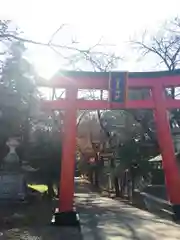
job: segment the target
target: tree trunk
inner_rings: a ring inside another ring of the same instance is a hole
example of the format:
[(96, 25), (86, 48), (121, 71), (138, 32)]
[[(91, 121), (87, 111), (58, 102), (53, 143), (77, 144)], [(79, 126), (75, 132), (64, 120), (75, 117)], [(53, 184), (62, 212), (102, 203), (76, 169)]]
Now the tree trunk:
[(115, 177), (114, 180), (115, 191), (116, 197), (119, 197), (120, 195), (119, 182), (117, 177)]
[(51, 199), (55, 196), (54, 189), (53, 190), (53, 185), (52, 181), (49, 180), (47, 184), (48, 190), (48, 198)]
[(99, 180), (98, 171), (98, 167), (96, 165), (95, 170), (95, 187), (98, 188), (99, 186)]
[(121, 184), (120, 189), (120, 193), (122, 197), (124, 196), (125, 188), (125, 175), (123, 172), (123, 175), (122, 175), (120, 183), (121, 183), (120, 186)]
[(95, 175), (95, 187), (98, 188), (99, 188), (99, 160), (98, 155), (96, 152), (95, 161), (96, 164), (94, 169)]
[[(58, 180), (57, 182), (56, 180), (55, 185), (57, 193), (56, 196), (59, 197), (60, 188), (60, 184)], [(52, 191), (54, 192), (54, 190)], [(55, 194), (56, 193), (54, 193), (54, 194)]]
[(133, 201), (135, 194), (134, 189), (135, 191), (135, 180), (133, 176), (132, 178), (132, 201)]
[(172, 87), (171, 90), (171, 95), (172, 99), (175, 99), (175, 87)]
[(125, 171), (123, 175), (122, 188), (122, 196), (125, 197), (126, 191), (124, 190), (127, 190), (127, 182), (126, 173)]
[(133, 201), (135, 186), (135, 181), (137, 174), (137, 164), (132, 166), (131, 167), (130, 171), (131, 179), (131, 188), (132, 194), (131, 192), (132, 197), (132, 201)]
[(88, 175), (89, 180), (92, 185), (93, 183), (93, 173), (92, 169), (90, 169)]

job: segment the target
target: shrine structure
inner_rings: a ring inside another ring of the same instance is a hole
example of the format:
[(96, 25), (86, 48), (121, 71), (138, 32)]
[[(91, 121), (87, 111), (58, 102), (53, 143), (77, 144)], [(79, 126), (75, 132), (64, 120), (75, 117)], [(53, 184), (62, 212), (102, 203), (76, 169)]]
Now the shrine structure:
[[(113, 72), (109, 73), (105, 72), (98, 72), (62, 71), (53, 78), (48, 87), (57, 88), (62, 88), (66, 89), (66, 94), (65, 99), (61, 99), (53, 101), (43, 101), (43, 109), (56, 110), (65, 110), (64, 121), (64, 128), (63, 149), (61, 165), (60, 185), (59, 204), (59, 208), (55, 215), (55, 221), (59, 224), (63, 224), (72, 225), (77, 223), (76, 213), (73, 207), (74, 197), (74, 175), (75, 163), (76, 141), (76, 113), (78, 109), (98, 110), (111, 109), (152, 109), (154, 113), (154, 117), (156, 125), (158, 142), (160, 147), (163, 161), (163, 166), (168, 197), (173, 209), (175, 218), (180, 221), (180, 176), (176, 161), (176, 159), (167, 110), (170, 109), (180, 108), (180, 100), (171, 99), (166, 97), (165, 92), (165, 88), (180, 86), (180, 69), (172, 72), (165, 71), (157, 72), (136, 72), (138, 73)], [(78, 89), (90, 89), (109, 90), (109, 100), (85, 100), (77, 98)], [(128, 89), (143, 89), (150, 89), (149, 99), (133, 100), (128, 99)]]

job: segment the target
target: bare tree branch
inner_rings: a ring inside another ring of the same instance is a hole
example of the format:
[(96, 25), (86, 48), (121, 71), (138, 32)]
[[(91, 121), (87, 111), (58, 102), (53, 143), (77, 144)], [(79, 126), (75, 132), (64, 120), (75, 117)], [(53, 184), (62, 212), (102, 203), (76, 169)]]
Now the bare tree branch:
[(60, 30), (61, 30), (66, 26), (68, 25), (66, 24), (62, 24), (52, 35), (48, 43), (49, 44), (51, 44), (54, 38)]
[(140, 52), (143, 57), (149, 54), (150, 53), (152, 53), (156, 55), (161, 59), (161, 63), (162, 63), (166, 66), (169, 71), (173, 71), (178, 65), (180, 60), (179, 52), (180, 54), (180, 32), (178, 31), (174, 31), (175, 28), (180, 28), (179, 19), (175, 19), (174, 22), (169, 25), (169, 23), (166, 23), (161, 30), (156, 33), (156, 36), (153, 36), (150, 41), (146, 41), (147, 33), (147, 32), (144, 33), (140, 41), (134, 40), (136, 41), (131, 41), (131, 45), (132, 43)]
[[(153, 54), (159, 58), (160, 60), (158, 63), (159, 65), (162, 64), (170, 71), (174, 71), (178, 66), (179, 68), (180, 58), (180, 20), (179, 18), (175, 18), (174, 20), (168, 21), (164, 24), (160, 30), (158, 30), (154, 36), (148, 36), (147, 31), (142, 35), (141, 40), (137, 40), (131, 41), (132, 46), (133, 46), (138, 50), (140, 51), (141, 57), (144, 57), (150, 54)], [(146, 120), (148, 120), (148, 118), (145, 113), (143, 120), (140, 121), (144, 127), (146, 132), (151, 131), (150, 130), (147, 123), (146, 125)], [(167, 95), (172, 98), (175, 98), (175, 88), (173, 87), (168, 90), (168, 94)], [(148, 133), (151, 134), (150, 132)]]
[(82, 114), (79, 116), (77, 124), (77, 126), (78, 128), (84, 116), (87, 112), (87, 110), (84, 110)]

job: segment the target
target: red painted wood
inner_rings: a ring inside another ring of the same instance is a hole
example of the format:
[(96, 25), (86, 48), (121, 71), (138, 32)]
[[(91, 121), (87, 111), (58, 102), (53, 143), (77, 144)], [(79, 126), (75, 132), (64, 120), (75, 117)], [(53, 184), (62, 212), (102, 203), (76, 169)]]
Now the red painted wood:
[[(62, 77), (64, 76), (53, 79), (49, 84), (51, 85), (51, 86), (59, 88), (66, 88), (74, 86), (77, 88), (82, 89), (101, 89), (108, 90), (109, 88), (109, 77), (97, 77), (99, 76), (93, 77), (87, 77), (89, 76), (81, 77)], [(168, 87), (169, 86), (180, 86), (180, 78), (179, 74), (174, 76), (153, 77), (146, 77), (138, 78), (140, 77), (134, 78), (128, 78), (128, 82), (127, 84), (129, 88), (140, 88), (147, 87), (151, 88), (156, 86), (156, 82), (158, 82), (164, 86)]]
[(175, 108), (173, 109), (180, 108), (180, 100), (168, 99), (167, 101), (166, 99), (165, 105), (166, 103), (166, 108), (171, 109)]
[[(78, 100), (78, 99), (73, 102), (73, 104), (74, 108), (79, 109), (101, 110), (106, 109), (110, 109), (108, 108), (115, 109), (123, 109), (127, 108), (132, 109), (152, 109), (154, 106), (154, 104), (152, 100), (151, 99), (147, 100), (138, 100), (134, 101), (130, 100), (125, 104), (127, 105), (123, 104), (114, 102), (115, 103), (109, 103), (108, 101), (100, 100)], [(66, 109), (68, 106), (69, 105), (68, 100), (55, 100), (53, 101), (44, 101), (42, 104), (42, 109), (55, 109), (53, 110), (62, 109)]]
[[(173, 86), (180, 86), (180, 75), (176, 75), (174, 76), (166, 76), (159, 78), (157, 78), (157, 82), (158, 80), (162, 86), (168, 87)], [(156, 88), (156, 83), (155, 86)]]
[(63, 139), (63, 149), (62, 154), (61, 169), (60, 182), (59, 203), (59, 211), (61, 212), (65, 212), (72, 211), (73, 207), (74, 189), (74, 180), (75, 162), (76, 140), (76, 110), (74, 107), (73, 103), (76, 98), (77, 94), (77, 90), (68, 90), (66, 94), (67, 100), (67, 108), (64, 115), (64, 131), (65, 133)]
[[(75, 100), (73, 103), (74, 107), (78, 109), (84, 109), (97, 110), (110, 109), (108, 108), (115, 109), (125, 109), (123, 108), (132, 109), (153, 109), (154, 107), (154, 102), (151, 99), (147, 100), (136, 100), (132, 101), (132, 100), (127, 102), (126, 105), (118, 103), (111, 103), (110, 105), (108, 101), (94, 100), (95, 101), (82, 100)], [(56, 100), (52, 101), (43, 101), (41, 104), (41, 108), (45, 110), (51, 110), (51, 109), (55, 110), (62, 109), (62, 110), (67, 108), (68, 106), (68, 101), (66, 100)], [(168, 99), (163, 101), (165, 102), (167, 108), (170, 109), (180, 108), (180, 100), (179, 100)]]
[(163, 166), (165, 177), (167, 191), (169, 198), (170, 202), (173, 204), (180, 204), (180, 196), (179, 192), (180, 186), (180, 177), (178, 168), (175, 155), (173, 142), (170, 129), (169, 120), (167, 115), (166, 104), (164, 100), (166, 96), (163, 96), (163, 89), (161, 85), (157, 84), (152, 93), (155, 103), (155, 110), (154, 112), (156, 125), (157, 127), (157, 134), (159, 145), (161, 150)]
[[(108, 103), (108, 101), (91, 101), (76, 99), (77, 90), (72, 91), (68, 90), (66, 96), (66, 100), (46, 101), (42, 104), (42, 109), (65, 109), (66, 111), (64, 118), (65, 130), (63, 145), (63, 151), (61, 167), (60, 194), (59, 199), (59, 209), (61, 212), (66, 211), (71, 211), (73, 206), (74, 182), (74, 167), (76, 143), (76, 109), (89, 109), (93, 110), (100, 109), (155, 109), (155, 119), (157, 127), (157, 131), (158, 139), (162, 154), (163, 160), (163, 164), (166, 180), (166, 185), (169, 197), (172, 204), (180, 204), (180, 196), (179, 192), (180, 186), (180, 181), (179, 172), (176, 164), (173, 143), (171, 135), (169, 123), (167, 118), (166, 109), (169, 108), (180, 108), (180, 100), (165, 99), (163, 96), (164, 92), (164, 87), (173, 86), (180, 86), (180, 75), (178, 71), (177, 75), (166, 76), (161, 74), (157, 77), (152, 77), (153, 74), (144, 74), (149, 76), (147, 77), (137, 77), (129, 78), (127, 84), (129, 88), (142, 88), (147, 87), (152, 88), (153, 99), (127, 101), (126, 104), (114, 103)], [(53, 79), (53, 81), (47, 84), (52, 87), (63, 88), (75, 87), (75, 89), (104, 89), (108, 90), (109, 86), (109, 78), (108, 74), (96, 74), (89, 74), (92, 76), (83, 73), (83, 75), (67, 77), (63, 76)], [(136, 74), (134, 75), (138, 76), (140, 75)]]

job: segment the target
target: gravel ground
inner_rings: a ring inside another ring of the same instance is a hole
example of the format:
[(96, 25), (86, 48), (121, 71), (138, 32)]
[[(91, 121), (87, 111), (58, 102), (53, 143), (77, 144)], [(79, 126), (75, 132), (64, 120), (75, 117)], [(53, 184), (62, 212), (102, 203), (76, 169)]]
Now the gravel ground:
[(43, 226), (41, 227), (37, 227), (15, 228), (7, 229), (1, 232), (0, 237), (0, 239), (5, 240), (11, 240), (9, 239), (16, 240), (69, 240), (73, 239), (74, 240), (78, 240), (82, 239), (80, 234), (78, 230), (75, 228), (64, 228)]
[(53, 211), (56, 205), (55, 200), (54, 202), (41, 199), (35, 201), (30, 204), (4, 204), (0, 203), (0, 240), (11, 240), (9, 239), (18, 240), (69, 240), (73, 239), (74, 240), (78, 240), (82, 239), (82, 238), (77, 228), (63, 227), (51, 226), (50, 224)]

